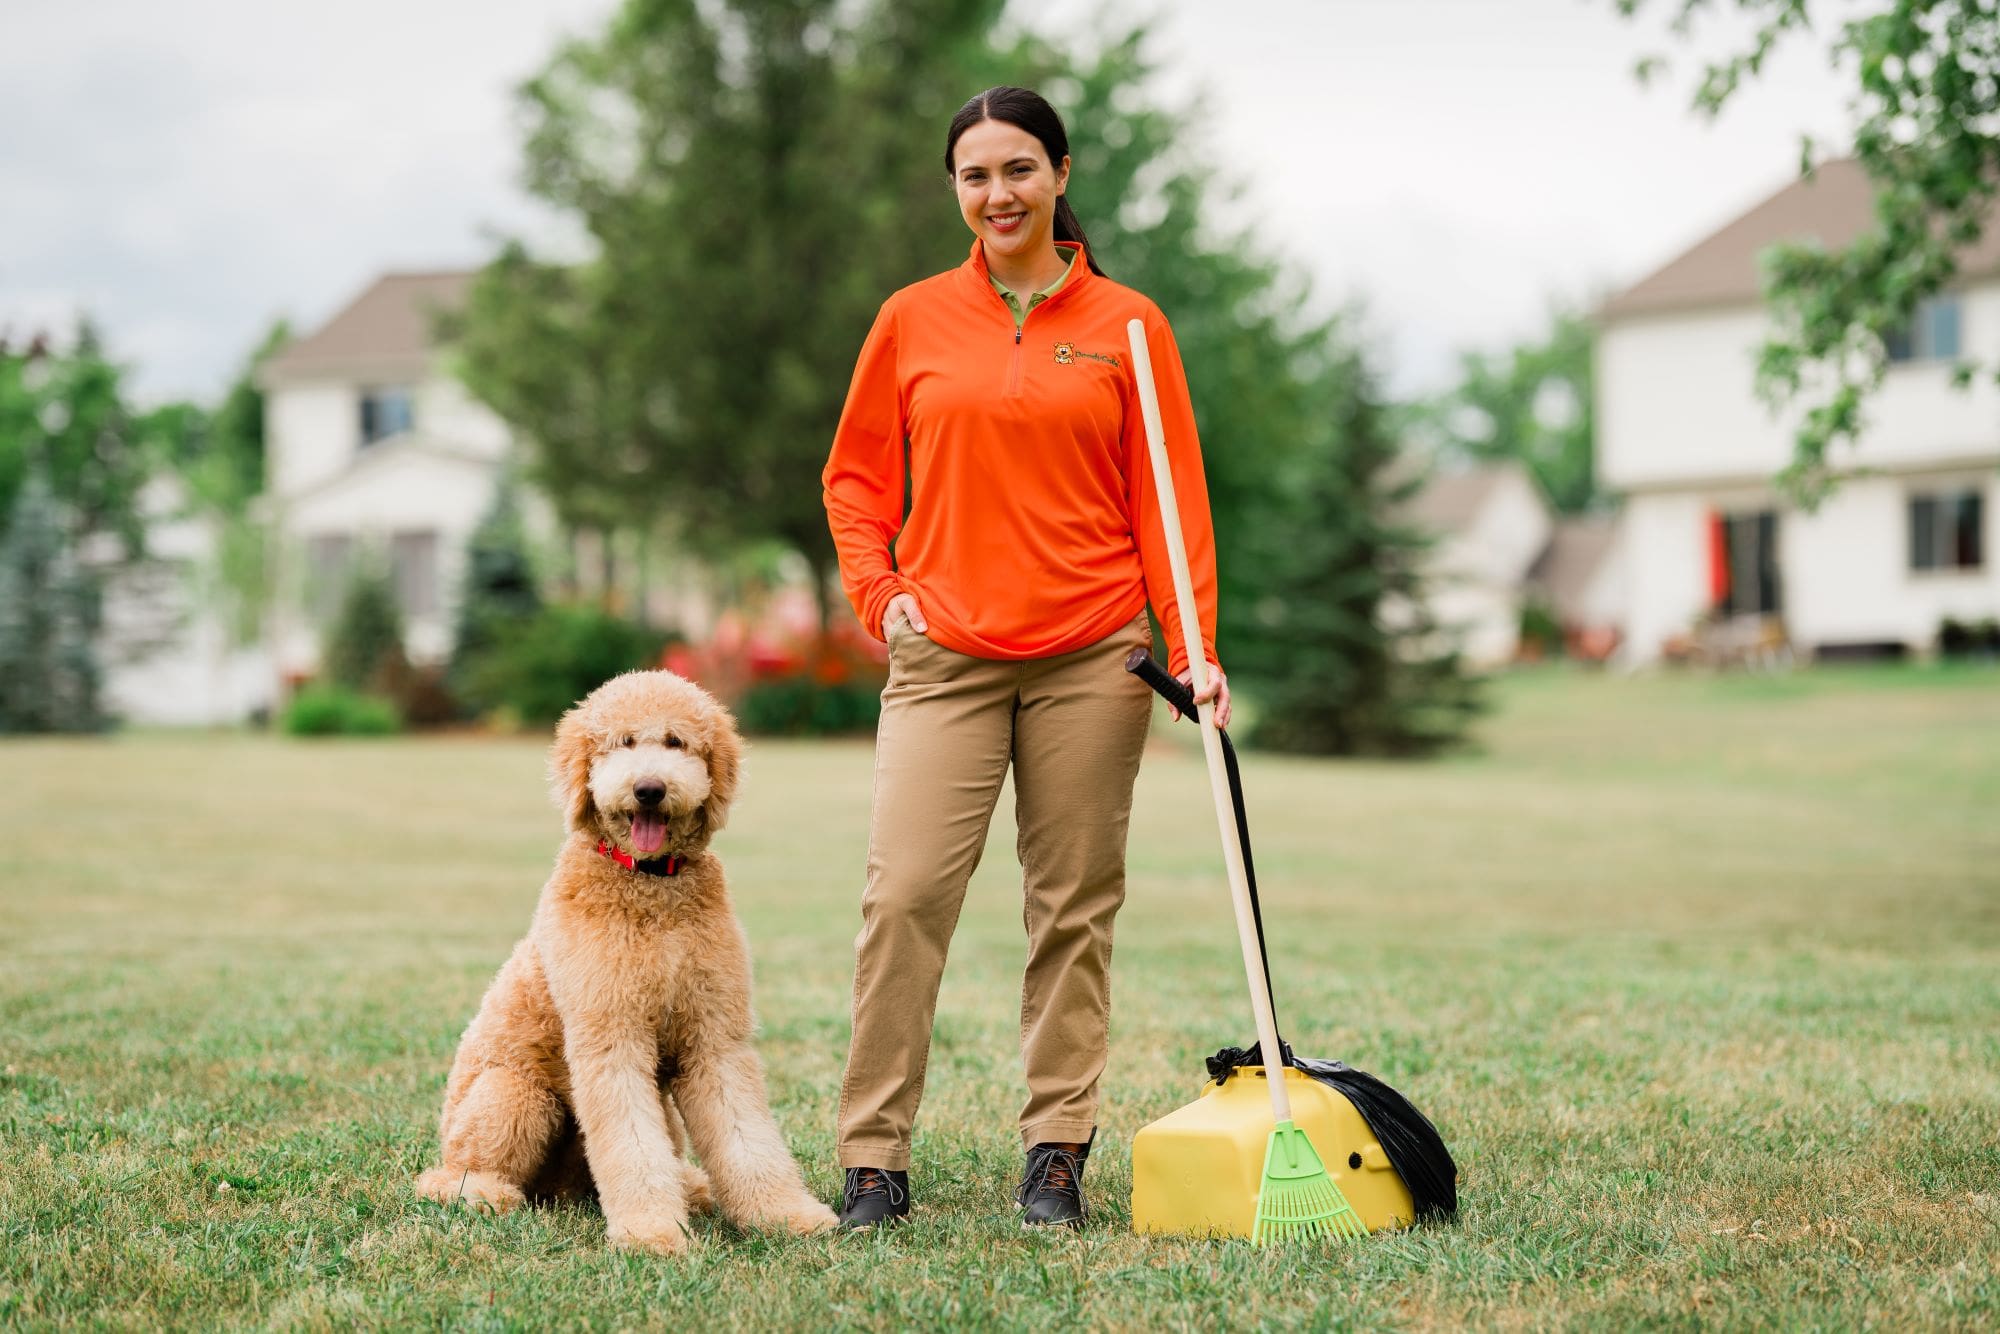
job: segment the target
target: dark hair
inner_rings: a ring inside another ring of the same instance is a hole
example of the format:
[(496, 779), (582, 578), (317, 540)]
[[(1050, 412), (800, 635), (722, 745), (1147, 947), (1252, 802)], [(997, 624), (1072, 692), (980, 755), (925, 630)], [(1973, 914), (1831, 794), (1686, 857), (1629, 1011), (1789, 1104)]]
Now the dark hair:
[[(974, 96), (961, 107), (950, 124), (944, 156), (947, 176), (955, 176), (955, 145), (965, 131), (988, 119), (1010, 124), (1036, 137), (1055, 166), (1069, 153), (1066, 129), (1054, 108), (1036, 92), (1022, 87), (997, 86)], [(1054, 240), (1081, 243), (1091, 272), (1105, 276), (1065, 194), (1057, 198), (1054, 211)]]

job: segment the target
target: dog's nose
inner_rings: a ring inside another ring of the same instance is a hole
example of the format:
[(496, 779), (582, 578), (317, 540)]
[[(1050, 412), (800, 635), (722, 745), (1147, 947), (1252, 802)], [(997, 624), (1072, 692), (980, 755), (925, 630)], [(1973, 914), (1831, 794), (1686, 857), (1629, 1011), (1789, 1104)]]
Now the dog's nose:
[(664, 783), (654, 782), (643, 782), (635, 785), (634, 792), (635, 797), (641, 806), (650, 808), (659, 806), (664, 799), (666, 790)]

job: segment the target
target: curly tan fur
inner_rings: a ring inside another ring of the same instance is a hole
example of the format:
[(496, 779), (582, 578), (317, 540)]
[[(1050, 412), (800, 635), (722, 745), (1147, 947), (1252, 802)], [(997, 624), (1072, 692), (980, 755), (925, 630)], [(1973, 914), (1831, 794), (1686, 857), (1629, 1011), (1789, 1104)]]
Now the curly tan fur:
[[(416, 1190), (427, 1199), (506, 1211), (530, 1198), (598, 1193), (612, 1245), (673, 1255), (687, 1249), (687, 1212), (711, 1205), (739, 1225), (811, 1233), (833, 1227), (834, 1214), (809, 1194), (768, 1108), (761, 1065), (752, 1047), (751, 976), (747, 948), (709, 840), (723, 825), (739, 781), (741, 743), (729, 713), (702, 689), (668, 672), (641, 672), (611, 679), (563, 717), (551, 755), (551, 789), (569, 830), (530, 927), (486, 993), (452, 1063), (440, 1128), (442, 1163), (419, 1176)], [(657, 851), (638, 852), (634, 845), (635, 788), (657, 784), (665, 788), (666, 840)], [(678, 876), (654, 877), (597, 853), (600, 839), (642, 859), (677, 853), (688, 860)], [(704, 1167), (688, 1162), (690, 1143)]]

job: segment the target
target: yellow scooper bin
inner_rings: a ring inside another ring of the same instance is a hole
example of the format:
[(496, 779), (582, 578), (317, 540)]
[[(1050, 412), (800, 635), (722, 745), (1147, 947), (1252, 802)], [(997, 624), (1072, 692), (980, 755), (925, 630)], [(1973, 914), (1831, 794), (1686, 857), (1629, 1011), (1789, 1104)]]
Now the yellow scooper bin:
[[(1142, 1128), (1133, 1140), (1131, 1209), (1133, 1230), (1140, 1233), (1250, 1237), (1255, 1219), (1267, 1144), (1273, 1127), (1271, 1099), (1262, 1066), (1240, 1066), (1225, 1083), (1209, 1082), (1197, 1100)], [(1416, 1216), (1412, 1196), (1361, 1115), (1345, 1097), (1297, 1069), (1283, 1071), (1296, 1125), (1304, 1130), (1340, 1192), (1370, 1232), (1409, 1226)]]

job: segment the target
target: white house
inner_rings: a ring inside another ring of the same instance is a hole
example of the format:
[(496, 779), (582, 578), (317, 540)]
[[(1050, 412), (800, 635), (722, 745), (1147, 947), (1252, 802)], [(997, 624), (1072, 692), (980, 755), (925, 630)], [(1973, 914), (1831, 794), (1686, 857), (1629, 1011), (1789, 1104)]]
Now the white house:
[(1624, 631), (1627, 572), (1622, 527), (1614, 516), (1594, 514), (1558, 519), (1547, 544), (1527, 574), (1528, 594), (1551, 612), (1564, 634), (1567, 652), (1596, 662), (1606, 659), (1618, 647)]
[(2000, 389), (1985, 375), (1964, 391), (1950, 384), (1955, 359), (2000, 362), (2000, 232), (1962, 258), (1962, 282), (1921, 311), (1911, 331), (1891, 341), (1887, 381), (1866, 406), (1867, 428), (1857, 447), (1840, 447), (1833, 462), (1854, 472), (1816, 513), (1805, 513), (1776, 494), (1771, 479), (1790, 459), (1796, 411), (1772, 413), (1753, 392), (1754, 356), (1770, 325), (1759, 290), (1758, 254), (1775, 241), (1812, 238), (1839, 247), (1872, 222), (1870, 185), (1857, 163), (1826, 163), (1811, 182), (1794, 182), (1602, 307), (1596, 371), (1597, 469), (1603, 484), (1622, 495), (1627, 654), (1632, 662), (1653, 661), (1705, 624), (1749, 624), (1760, 637), (1818, 656), (1926, 649), (1946, 616), (1968, 621), (2000, 615), (2000, 572), (1993, 563), (1992, 492), (2000, 455)]
[(1530, 571), (1549, 544), (1554, 527), (1550, 510), (1535, 482), (1519, 463), (1504, 463), (1442, 471), (1428, 478), (1408, 503), (1401, 518), (1433, 539), (1423, 567), (1425, 604), (1438, 626), (1452, 636), (1467, 662), (1480, 667), (1503, 665), (1515, 658)]
[(473, 275), (469, 271), (385, 274), (319, 328), (267, 361), (260, 381), (266, 393), (267, 491), (263, 501), (277, 559), (277, 594), (269, 635), (279, 674), (291, 682), (317, 669), (322, 633), (357, 559), (386, 561), (404, 613), (408, 652), (416, 663), (439, 663), (450, 651), (454, 606), (468, 538), (487, 508), (514, 444), (507, 426), (440, 365), (434, 319), (461, 303)]

